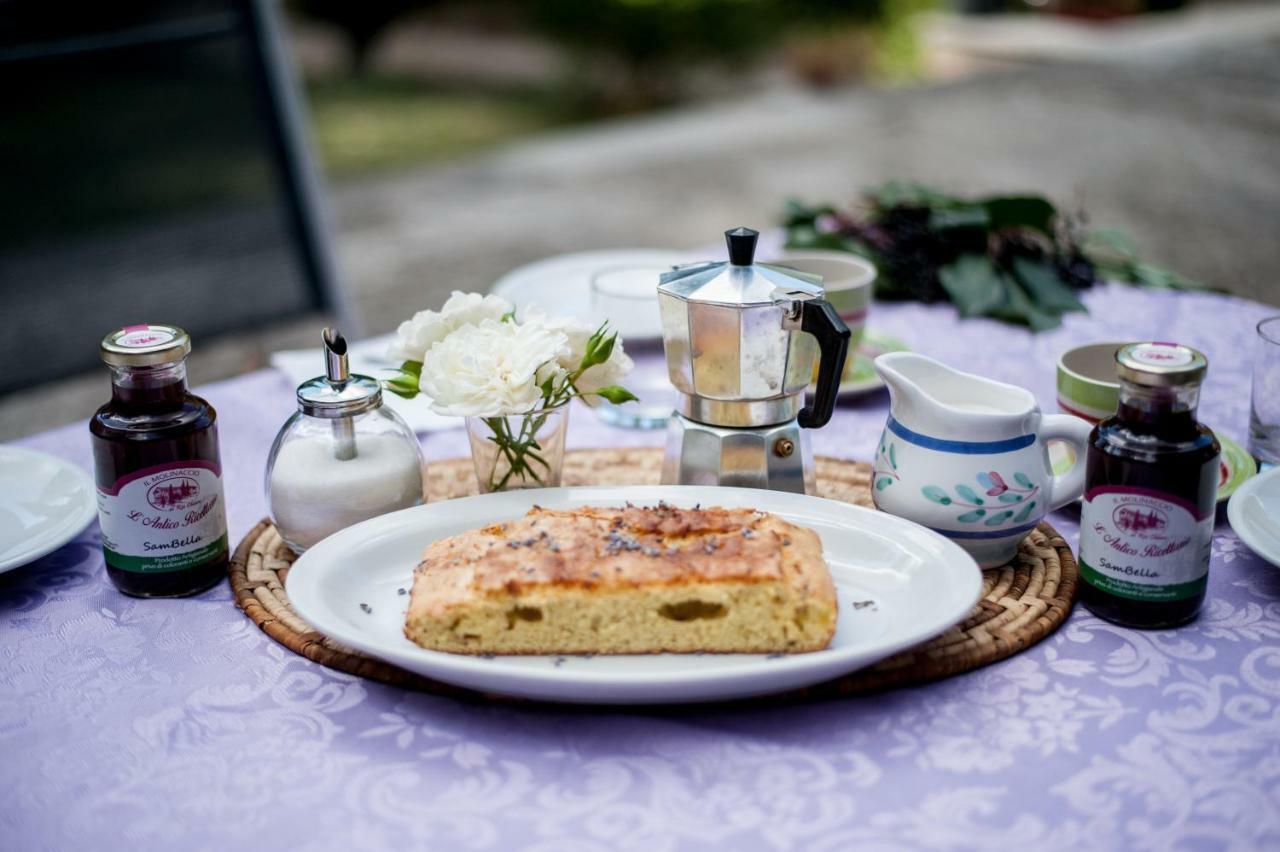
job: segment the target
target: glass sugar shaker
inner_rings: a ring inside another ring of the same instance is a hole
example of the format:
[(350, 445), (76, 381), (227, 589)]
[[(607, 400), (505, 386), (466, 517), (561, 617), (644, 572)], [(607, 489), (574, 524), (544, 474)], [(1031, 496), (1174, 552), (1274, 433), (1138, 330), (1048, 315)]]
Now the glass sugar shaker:
[(383, 405), (381, 386), (373, 377), (349, 373), (347, 342), (335, 328), (325, 328), (323, 335), (326, 374), (302, 383), (297, 390), (298, 409), (281, 428), (270, 451), (265, 474), (265, 492), (271, 516), (284, 541), (298, 554), (332, 533), (371, 517), (424, 503), (425, 465), (416, 436), (400, 416)]

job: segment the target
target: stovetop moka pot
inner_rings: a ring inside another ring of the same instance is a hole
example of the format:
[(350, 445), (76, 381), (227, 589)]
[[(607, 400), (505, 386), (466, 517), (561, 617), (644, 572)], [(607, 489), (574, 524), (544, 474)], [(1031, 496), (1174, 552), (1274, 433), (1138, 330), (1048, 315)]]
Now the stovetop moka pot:
[[(803, 492), (813, 490), (811, 456), (799, 430), (823, 427), (832, 417), (848, 348), (850, 331), (824, 297), (820, 278), (781, 266), (753, 262), (759, 232), (744, 227), (726, 231), (730, 261), (684, 265), (662, 275), (657, 289), (669, 377), (679, 392), (678, 409), (670, 424), (664, 483), (731, 485)], [(813, 403), (804, 405), (805, 392), (813, 379), (815, 361), (818, 373)]]

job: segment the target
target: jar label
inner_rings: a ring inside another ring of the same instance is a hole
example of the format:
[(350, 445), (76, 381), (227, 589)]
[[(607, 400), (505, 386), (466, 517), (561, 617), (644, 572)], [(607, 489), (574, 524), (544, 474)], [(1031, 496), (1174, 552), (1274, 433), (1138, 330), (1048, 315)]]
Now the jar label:
[(227, 547), (226, 519), (220, 470), (214, 462), (200, 460), (164, 464), (127, 474), (109, 488), (99, 487), (97, 497), (105, 560), (112, 568), (138, 573), (155, 573), (175, 571), (194, 567), (220, 555)]
[(1082, 577), (1097, 589), (1117, 596), (1144, 601), (1171, 601), (1194, 597), (1206, 587), (1214, 520), (1212, 511), (1203, 513), (1193, 504), (1154, 490), (1127, 486), (1100, 486), (1086, 492), (1082, 509), (1079, 560)]

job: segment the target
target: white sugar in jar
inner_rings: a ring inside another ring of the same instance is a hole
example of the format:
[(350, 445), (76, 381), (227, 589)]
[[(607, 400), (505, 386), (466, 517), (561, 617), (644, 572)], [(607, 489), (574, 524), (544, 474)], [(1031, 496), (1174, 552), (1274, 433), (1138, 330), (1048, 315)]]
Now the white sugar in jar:
[(379, 515), (420, 504), (425, 500), (424, 465), (416, 435), (399, 416), (382, 404), (381, 386), (374, 378), (349, 372), (345, 339), (331, 327), (323, 334), (326, 375), (305, 382), (297, 388), (298, 409), (281, 428), (271, 449), (264, 478), (266, 498), (273, 521), (285, 542), (299, 554), (334, 532)]
[(356, 433), (358, 455), (345, 461), (336, 458), (332, 436), (322, 432), (285, 441), (274, 458), (267, 484), (271, 514), (282, 537), (296, 552), (302, 552), (330, 534), (364, 520), (424, 502), (422, 464), (415, 440), (408, 441), (400, 434), (366, 433), (358, 422)]

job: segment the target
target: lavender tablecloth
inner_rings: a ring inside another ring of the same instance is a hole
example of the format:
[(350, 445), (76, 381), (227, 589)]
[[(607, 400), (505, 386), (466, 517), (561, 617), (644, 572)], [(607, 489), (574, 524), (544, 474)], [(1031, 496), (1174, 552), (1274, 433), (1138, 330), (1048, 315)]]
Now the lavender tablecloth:
[[(946, 681), (871, 697), (775, 709), (571, 712), (470, 704), (408, 692), (327, 670), (277, 647), (235, 608), (225, 584), (193, 600), (139, 601), (118, 595), (105, 576), (95, 527), (53, 555), (0, 578), (0, 847), (7, 849), (521, 849), (575, 852), (591, 850), (937, 848), (1247, 849), (1280, 846), (1280, 572), (1253, 556), (1223, 522), (1215, 536), (1207, 607), (1195, 624), (1174, 632), (1138, 632), (1110, 625), (1078, 609), (1053, 637), (1013, 659)], [(1211, 426), (1239, 440), (1247, 422), (1252, 326), (1269, 309), (1220, 295), (1141, 292), (1115, 287), (1089, 294), (1090, 314), (1069, 317), (1063, 328), (1037, 336), (982, 320), (958, 321), (948, 307), (877, 305), (873, 325), (955, 365), (1028, 387), (1052, 411), (1055, 356), (1067, 346), (1098, 339), (1177, 339), (1204, 349), (1211, 363), (1201, 414)], [(203, 389), (219, 410), (232, 538), (239, 539), (264, 512), (260, 478), (271, 438), (292, 407), (291, 389), (279, 375), (265, 370)], [(819, 453), (870, 458), (888, 402), (882, 391), (848, 404), (812, 441)], [(571, 445), (649, 444), (660, 434), (612, 430), (578, 409), (571, 425)], [(88, 465), (88, 434), (81, 423), (21, 442)], [(462, 433), (445, 431), (424, 440), (431, 459), (466, 453)], [(1065, 510), (1051, 519), (1074, 545), (1078, 518)]]

